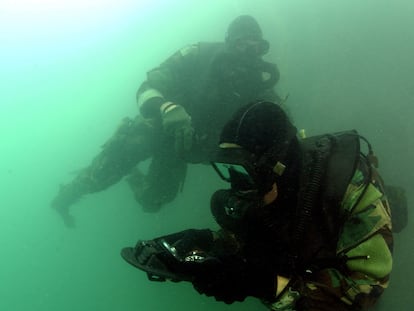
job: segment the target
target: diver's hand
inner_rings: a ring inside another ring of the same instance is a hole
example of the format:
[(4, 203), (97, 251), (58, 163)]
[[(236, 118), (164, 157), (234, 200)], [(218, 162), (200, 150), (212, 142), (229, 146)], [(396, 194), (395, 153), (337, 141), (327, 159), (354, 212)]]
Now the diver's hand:
[(276, 280), (271, 273), (266, 272), (261, 268), (252, 268), (242, 257), (236, 256), (230, 256), (226, 258), (220, 258), (220, 264), (215, 264), (210, 266), (206, 266), (203, 274), (197, 275), (193, 282), (193, 287), (201, 294), (208, 296), (213, 296), (217, 301), (221, 301), (230, 304), (237, 301), (244, 301), (246, 297), (251, 296), (256, 298), (269, 300), (273, 298), (276, 291)]
[(222, 264), (209, 267), (206, 266), (203, 274), (196, 277), (192, 283), (194, 288), (200, 293), (210, 297), (214, 297), (217, 301), (221, 301), (230, 304), (236, 301), (244, 301), (248, 295), (245, 282), (244, 270), (239, 264), (235, 262), (234, 265), (230, 265)]
[(194, 130), (191, 124), (191, 117), (182, 106), (168, 102), (161, 105), (161, 112), (163, 128), (166, 134), (170, 136), (173, 136), (175, 144), (175, 151), (179, 154), (183, 154), (191, 149), (193, 140)]

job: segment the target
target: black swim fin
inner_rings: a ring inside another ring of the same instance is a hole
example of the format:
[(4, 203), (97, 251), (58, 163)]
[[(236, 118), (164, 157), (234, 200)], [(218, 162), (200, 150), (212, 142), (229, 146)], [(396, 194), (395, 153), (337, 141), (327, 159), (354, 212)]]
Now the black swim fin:
[(122, 249), (121, 256), (131, 265), (147, 273), (148, 279), (152, 281), (164, 281), (169, 280), (175, 282), (184, 281), (193, 282), (195, 278), (205, 274), (221, 265), (220, 259), (213, 253), (209, 249), (212, 243), (212, 235), (210, 230), (203, 230), (189, 229), (183, 231), (157, 238), (152, 240), (138, 241), (135, 247), (127, 247)]
[(123, 259), (133, 266), (147, 273), (147, 276), (150, 281), (154, 281), (163, 282), (167, 280), (175, 282), (183, 281), (187, 281), (191, 282), (193, 279), (193, 275), (184, 273), (179, 270), (184, 270), (184, 265), (179, 259), (175, 258), (165, 241), (161, 244), (154, 240), (150, 241), (138, 241), (136, 248), (128, 247), (121, 249), (121, 255)]

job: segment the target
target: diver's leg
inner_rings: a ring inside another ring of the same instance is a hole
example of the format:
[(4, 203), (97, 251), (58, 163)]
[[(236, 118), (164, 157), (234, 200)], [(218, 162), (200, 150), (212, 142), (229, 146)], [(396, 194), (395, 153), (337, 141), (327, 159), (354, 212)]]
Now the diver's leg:
[(125, 118), (113, 136), (102, 146), (102, 150), (93, 160), (91, 164), (77, 175), (73, 181), (65, 185), (61, 186), (59, 193), (52, 201), (52, 207), (59, 212), (68, 226), (73, 226), (73, 219), (69, 213), (69, 207), (86, 194), (101, 191), (116, 183), (123, 177), (128, 174), (137, 163), (146, 159), (152, 155), (153, 149), (153, 142), (157, 135), (156, 126), (138, 116), (135, 120)]
[(186, 174), (187, 165), (185, 161), (177, 156), (171, 143), (164, 140), (163, 144), (158, 145), (157, 149), (154, 153), (152, 161), (149, 167), (148, 174), (145, 176), (137, 170), (132, 174), (127, 179), (136, 199), (146, 212), (156, 212), (166, 203), (173, 201), (184, 182)]

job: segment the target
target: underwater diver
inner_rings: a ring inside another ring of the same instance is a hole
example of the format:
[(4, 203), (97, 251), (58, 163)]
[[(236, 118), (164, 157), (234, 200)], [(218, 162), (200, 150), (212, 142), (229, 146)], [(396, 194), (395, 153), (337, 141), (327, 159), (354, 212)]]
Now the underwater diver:
[[(369, 142), (354, 130), (297, 139), (296, 130), (280, 106), (267, 102), (255, 102), (238, 110), (224, 128), (221, 134), (219, 147), (211, 163), (219, 176), (230, 184), (230, 189), (217, 190), (211, 199), (211, 210), (221, 228), (218, 232), (207, 229), (192, 229), (146, 241), (138, 241), (135, 247), (125, 247), (120, 254), (129, 263), (147, 273), (150, 280), (162, 281), (167, 280), (192, 282), (198, 292), (227, 303), (242, 301), (249, 296), (258, 298), (271, 310), (324, 311), (365, 310), (373, 306), (387, 287), (392, 266), (393, 239), (390, 210), (380, 175), (376, 169), (377, 159)], [(361, 140), (367, 143), (367, 153), (362, 153)]]
[[(250, 101), (260, 99), (281, 102), (274, 88), (279, 79), (279, 72), (276, 65), (262, 59), (269, 49), (269, 43), (263, 37), (261, 28), (255, 19), (248, 15), (242, 15), (233, 20), (228, 27), (224, 42), (202, 42), (185, 47), (170, 57), (158, 67), (148, 72), (146, 81), (142, 83), (137, 93), (137, 102), (140, 113), (135, 119), (125, 118), (113, 136), (103, 145), (102, 150), (85, 169), (69, 183), (62, 186), (59, 192), (52, 202), (52, 207), (58, 211), (67, 225), (73, 225), (74, 220), (69, 211), (70, 206), (84, 195), (104, 190), (127, 176), (128, 183), (140, 205), (148, 212), (156, 212), (164, 205), (174, 199), (182, 187), (186, 174), (187, 163), (208, 163), (209, 156), (216, 146), (221, 128), (231, 115), (240, 107)], [(150, 165), (146, 176), (137, 168), (137, 164), (151, 157)]]

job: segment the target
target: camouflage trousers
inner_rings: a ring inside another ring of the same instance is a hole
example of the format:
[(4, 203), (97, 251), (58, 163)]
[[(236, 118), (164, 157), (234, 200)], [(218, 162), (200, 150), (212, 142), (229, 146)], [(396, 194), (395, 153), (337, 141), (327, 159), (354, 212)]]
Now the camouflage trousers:
[[(83, 195), (105, 190), (125, 177), (133, 192), (136, 199), (147, 212), (156, 211), (164, 204), (173, 200), (176, 196), (185, 179), (187, 165), (185, 160), (175, 155), (174, 148), (174, 143), (171, 138), (164, 135), (160, 124), (153, 120), (146, 120), (139, 116), (135, 119), (125, 118), (113, 135), (102, 147), (101, 151), (92, 161), (89, 166), (82, 170), (70, 184), (62, 186), (58, 195), (51, 204), (58, 210), (65, 210)], [(153, 157), (145, 175), (136, 166), (141, 162)]]

